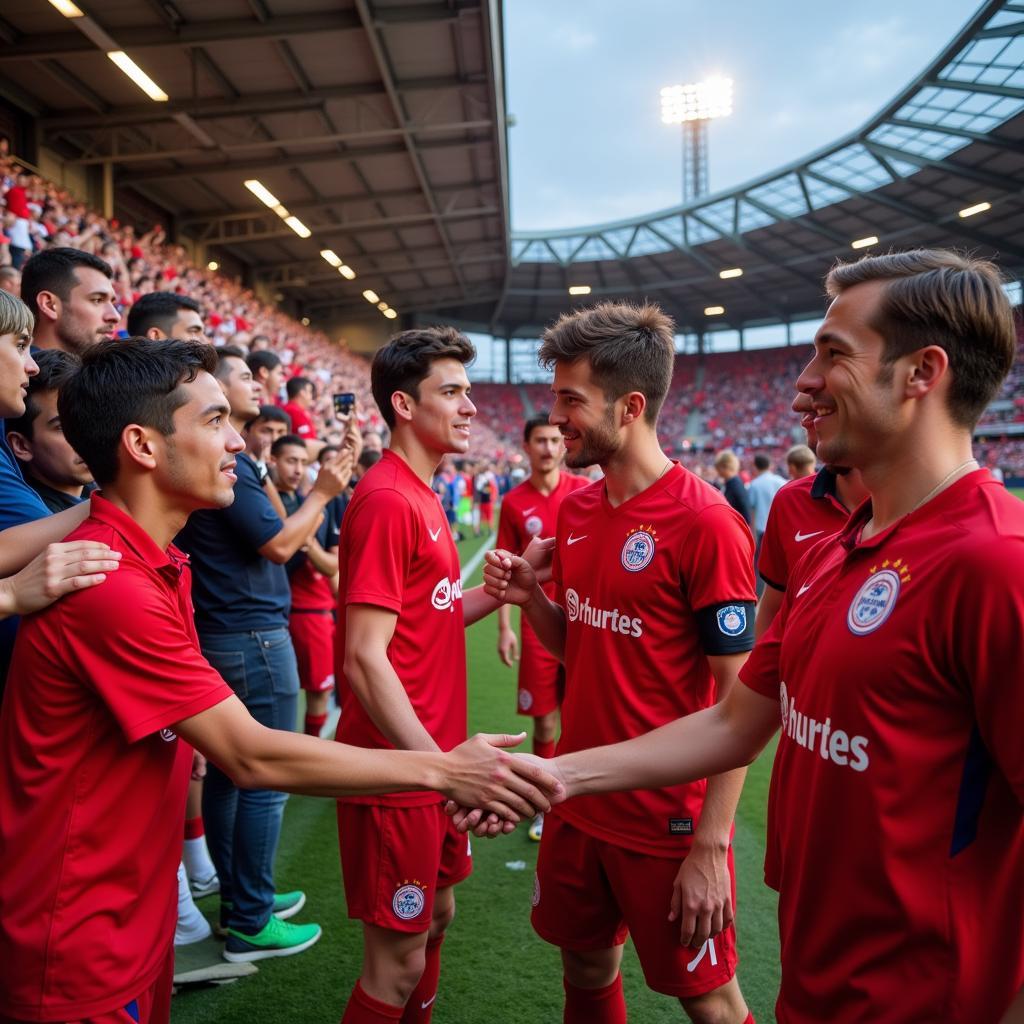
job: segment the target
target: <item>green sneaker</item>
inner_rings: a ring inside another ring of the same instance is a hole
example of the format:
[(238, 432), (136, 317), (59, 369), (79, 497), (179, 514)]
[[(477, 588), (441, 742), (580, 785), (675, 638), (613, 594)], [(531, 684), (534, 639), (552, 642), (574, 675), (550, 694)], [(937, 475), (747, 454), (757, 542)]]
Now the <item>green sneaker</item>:
[[(294, 917), (306, 904), (306, 894), (302, 891), (298, 890), (284, 893), (275, 893), (272, 910), (273, 915), (282, 921)], [(214, 933), (221, 938), (225, 938), (228, 932), (228, 920), (233, 905), (231, 901), (221, 900), (219, 915), (219, 924), (214, 925)]]
[(293, 925), (285, 922), (272, 915), (263, 929), (255, 935), (247, 935), (229, 928), (223, 956), (228, 962), (250, 962), (267, 958), (288, 956), (300, 953), (315, 944), (322, 935), (322, 928), (316, 924)]

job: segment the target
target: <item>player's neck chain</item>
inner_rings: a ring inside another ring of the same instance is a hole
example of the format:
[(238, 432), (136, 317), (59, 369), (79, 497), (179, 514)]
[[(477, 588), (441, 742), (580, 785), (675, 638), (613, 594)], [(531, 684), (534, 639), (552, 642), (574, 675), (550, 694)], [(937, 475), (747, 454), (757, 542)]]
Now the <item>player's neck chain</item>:
[(918, 509), (930, 500), (964, 471), (970, 467), (971, 471), (980, 468), (976, 459), (972, 457), (956, 467), (948, 474), (931, 490), (913, 506), (908, 514), (912, 513)]

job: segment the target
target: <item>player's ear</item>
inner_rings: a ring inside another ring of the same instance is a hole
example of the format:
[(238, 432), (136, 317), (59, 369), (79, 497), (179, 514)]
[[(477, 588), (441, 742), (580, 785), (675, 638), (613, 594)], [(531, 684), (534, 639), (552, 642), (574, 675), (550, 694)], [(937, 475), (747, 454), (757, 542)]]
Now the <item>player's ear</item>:
[(405, 392), (395, 390), (391, 396), (391, 404), (397, 420), (405, 421), (406, 422), (411, 421), (413, 415), (414, 403), (412, 396)]
[(139, 466), (150, 471), (156, 468), (158, 460), (157, 454), (158, 450), (157, 432), (149, 428), (136, 424), (129, 424), (121, 434), (121, 449), (130, 461)]
[(940, 384), (948, 376), (949, 358), (945, 350), (936, 345), (929, 345), (910, 353), (905, 390), (906, 398), (921, 398)]
[(623, 408), (622, 421), (623, 425), (633, 422), (642, 418), (646, 407), (646, 398), (640, 391), (632, 391), (623, 396), (624, 405)]

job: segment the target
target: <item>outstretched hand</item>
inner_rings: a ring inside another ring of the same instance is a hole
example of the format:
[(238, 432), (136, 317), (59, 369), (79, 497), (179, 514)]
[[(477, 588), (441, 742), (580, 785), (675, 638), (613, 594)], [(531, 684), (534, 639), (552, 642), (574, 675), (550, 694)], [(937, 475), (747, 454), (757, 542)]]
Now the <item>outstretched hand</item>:
[(681, 944), (698, 950), (708, 939), (720, 933), (733, 921), (734, 913), (727, 850), (713, 851), (694, 846), (683, 861), (674, 881), (670, 900), (669, 921), (679, 921)]
[(23, 615), (38, 611), (52, 603), (60, 597), (73, 591), (101, 584), (109, 573), (118, 569), (122, 553), (111, 550), (105, 543), (91, 540), (52, 543), (18, 573), (0, 581), (0, 606), (5, 614)]
[(532, 566), (525, 558), (501, 549), (495, 549), (486, 553), (484, 561), (483, 582), (485, 592), (503, 603), (510, 604), (524, 605), (530, 600), (538, 583), (537, 576)]
[(513, 826), (518, 821), (549, 810), (552, 803), (564, 798), (562, 782), (546, 768), (547, 762), (524, 755), (513, 755), (503, 748), (516, 747), (526, 736), (521, 733), (517, 735), (499, 734), (477, 734), (445, 755), (446, 783), (441, 789), (455, 806), (482, 809), (480, 813), (491, 812), (496, 818)]

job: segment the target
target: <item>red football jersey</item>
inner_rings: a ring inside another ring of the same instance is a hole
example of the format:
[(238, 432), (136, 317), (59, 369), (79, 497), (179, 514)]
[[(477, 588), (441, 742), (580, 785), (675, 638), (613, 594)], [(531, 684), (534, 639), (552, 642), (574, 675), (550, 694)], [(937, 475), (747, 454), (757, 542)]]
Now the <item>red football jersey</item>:
[(135, 521), (94, 493), (90, 517), (67, 538), (99, 540), (124, 554), (119, 568), (99, 587), (75, 592), (21, 622), (0, 720), (0, 1016), (24, 1020), (77, 1020), (105, 1014), (133, 1001), (163, 970), (173, 938), (177, 910), (176, 879), (193, 748), (176, 738), (170, 727), (230, 697), (233, 692), (201, 655), (193, 623), (187, 558), (175, 548), (162, 551)]
[(790, 573), (800, 559), (814, 544), (842, 530), (850, 514), (837, 496), (834, 473), (823, 468), (817, 474), (791, 481), (782, 487), (774, 497), (761, 544), (758, 565), (759, 576), (769, 585), (778, 590), (785, 590)]
[(871, 505), (861, 506), (839, 538), (816, 546), (795, 573), (779, 614), (741, 673), (745, 684), (781, 704), (782, 728), (770, 795), (766, 880), (779, 891), (782, 980), (777, 1013), (780, 1024), (935, 1021), (965, 1024), (998, 1020), (1024, 981), (1024, 689), (1024, 505), (982, 470), (970, 474), (874, 538), (859, 540)]
[[(386, 450), (381, 460), (362, 477), (343, 518), (340, 545), (340, 575), (334, 673), (341, 683), (342, 709), (336, 740), (358, 746), (391, 749), (392, 745), (376, 727), (344, 677), (347, 605), (372, 604), (396, 612), (399, 618), (387, 654), (421, 723), (444, 751), (465, 741), (467, 726), (466, 661), (460, 566), (457, 551), (443, 510), (435, 493), (394, 453)], [(437, 793), (411, 792), (400, 794), (345, 798), (352, 801), (415, 807), (437, 801)]]
[[(720, 493), (683, 468), (676, 465), (649, 488), (615, 508), (607, 500), (604, 481), (598, 481), (568, 496), (560, 508), (554, 569), (566, 614), (566, 689), (558, 754), (626, 740), (715, 703), (715, 684), (699, 633), (697, 612), (719, 606), (723, 633), (730, 636), (745, 633), (749, 605), (754, 602), (753, 543), (748, 527)], [(683, 786), (572, 798), (557, 811), (583, 832), (636, 851), (659, 856), (682, 856), (690, 846), (707, 785), (703, 779)]]
[(311, 417), (306, 409), (294, 402), (287, 402), (280, 407), (289, 417), (291, 421), (292, 433), (304, 439), (310, 439), (316, 436), (315, 426)]

